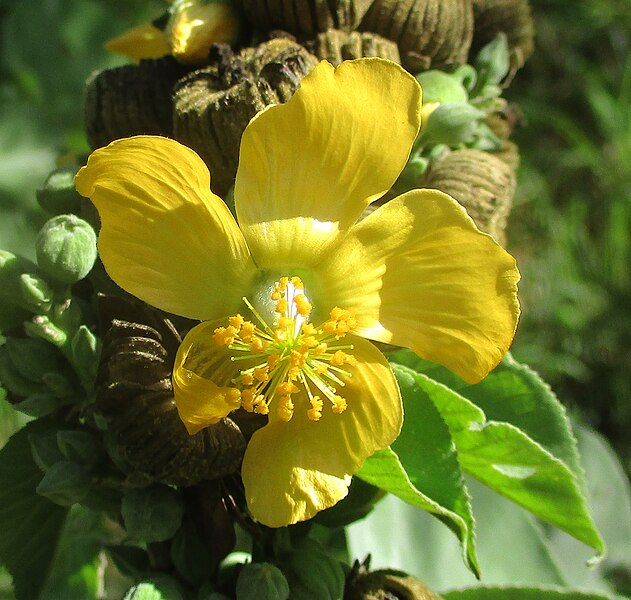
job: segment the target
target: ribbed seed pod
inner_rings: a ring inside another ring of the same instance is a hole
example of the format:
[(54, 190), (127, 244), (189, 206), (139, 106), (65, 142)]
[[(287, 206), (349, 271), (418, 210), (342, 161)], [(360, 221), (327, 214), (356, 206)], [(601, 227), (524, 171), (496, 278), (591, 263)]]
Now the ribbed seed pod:
[(159, 134), (167, 136), (172, 135), (172, 92), (174, 83), (190, 70), (170, 57), (158, 59), (143, 60), (137, 65), (127, 65), (112, 69), (103, 70), (92, 75), (87, 84), (85, 106), (86, 133), (92, 149), (103, 146), (116, 139), (138, 134)]
[(534, 25), (528, 0), (473, 0), (474, 10), (474, 21), (475, 25), (472, 46), (472, 51), (476, 52), (483, 46), (492, 40), (500, 32), (506, 33), (511, 51), (511, 57), (513, 68), (520, 68), (531, 54), (534, 48)]
[(519, 166), (520, 158), (519, 147), (513, 142), (509, 140), (505, 140), (501, 149), (493, 154), (495, 156), (510, 167), (513, 172), (516, 172)]
[(389, 600), (393, 599), (404, 600), (442, 600), (440, 596), (435, 593), (419, 580), (401, 571), (387, 569), (369, 572), (364, 565), (360, 565), (356, 562), (348, 577), (344, 595), (344, 600)]
[(294, 93), (303, 77), (308, 74), (317, 63), (317, 59), (301, 46), (285, 38), (277, 38), (263, 44), (257, 48), (244, 50), (235, 56), (228, 47), (216, 47), (212, 65), (197, 71), (182, 79), (175, 88), (174, 114), (174, 137), (197, 152), (207, 164), (211, 172), (211, 188), (220, 195), (224, 195), (234, 181), (237, 168), (241, 136), (251, 118), (268, 105), (286, 102)]
[(243, 432), (233, 419), (227, 418), (193, 436), (189, 435), (178, 415), (172, 392), (171, 372), (180, 337), (172, 322), (158, 311), (139, 302), (128, 301), (103, 295), (99, 299), (99, 313), (104, 326), (103, 349), (99, 369), (97, 399), (94, 410), (108, 420), (108, 429), (114, 433), (122, 454), (134, 469), (155, 481), (177, 485), (193, 485), (201, 481), (218, 478), (238, 470), (250, 431)]
[(370, 0), (239, 0), (238, 4), (242, 11), (253, 27), (266, 32), (277, 29), (302, 37), (314, 37), (317, 33), (326, 31), (330, 29), (339, 29), (347, 31), (355, 29), (370, 5)]
[(355, 31), (348, 33), (344, 31), (332, 29), (317, 35), (315, 39), (304, 43), (305, 47), (319, 59), (328, 61), (336, 66), (345, 60), (350, 60), (365, 57), (381, 57), (400, 64), (400, 54), (396, 43), (376, 34), (368, 32), (359, 32)]
[(462, 204), (481, 230), (493, 236), (502, 245), (505, 240), (504, 230), (511, 205), (516, 183), (516, 179), (513, 169), (495, 155), (477, 149), (463, 149), (451, 152), (438, 161), (433, 162), (420, 183), (422, 187), (433, 188), (446, 192)]
[(413, 73), (425, 68), (466, 63), (473, 33), (473, 7), (472, 0), (374, 0), (359, 26), (358, 30), (374, 32), (398, 43), (402, 65)]

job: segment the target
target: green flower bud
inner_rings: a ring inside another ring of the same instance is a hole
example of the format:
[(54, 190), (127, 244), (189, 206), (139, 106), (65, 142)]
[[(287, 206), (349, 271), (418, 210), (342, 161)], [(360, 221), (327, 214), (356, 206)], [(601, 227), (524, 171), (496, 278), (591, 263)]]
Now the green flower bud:
[(36, 488), (37, 493), (49, 499), (55, 503), (64, 506), (70, 506), (82, 500), (87, 494), (90, 488), (92, 481), (90, 474), (81, 466), (76, 463), (68, 461), (61, 461), (54, 464), (45, 472), (44, 476)]
[(40, 418), (52, 413), (60, 406), (59, 399), (53, 395), (45, 392), (40, 393), (36, 393), (29, 396), (23, 401), (12, 404), (13, 408), (25, 414), (36, 418)]
[(84, 278), (92, 268), (97, 257), (96, 240), (96, 235), (92, 227), (85, 221), (74, 215), (65, 214), (54, 217), (47, 222), (40, 231), (36, 241), (36, 252), (38, 263), (41, 269), (55, 279), (67, 284), (72, 284)]
[(39, 383), (33, 381), (25, 377), (19, 372), (11, 359), (7, 348), (3, 346), (0, 349), (0, 381), (5, 389), (18, 396), (25, 397), (44, 391), (43, 386)]
[(36, 266), (27, 259), (17, 256), (8, 251), (0, 250), (0, 304), (4, 309), (4, 305), (14, 305), (34, 313), (43, 312), (50, 306), (51, 295), (50, 286), (39, 277)]
[(41, 339), (35, 338), (25, 338), (7, 337), (5, 345), (12, 362), (17, 370), (22, 376), (35, 382), (41, 382), (45, 373), (57, 371), (62, 366), (62, 357), (57, 348)]
[(90, 330), (86, 325), (81, 325), (72, 340), (71, 345), (72, 354), (76, 365), (83, 367), (96, 367), (98, 360), (100, 349), (100, 344), (99, 340)]
[(74, 179), (77, 169), (73, 167), (62, 167), (52, 172), (46, 180), (42, 188), (36, 190), (36, 196), (39, 204), (44, 210), (53, 215), (76, 212), (80, 209), (82, 198), (75, 189)]
[(135, 585), (126, 592), (123, 600), (185, 600), (178, 584), (175, 580), (167, 576), (161, 576), (149, 581), (145, 581)]
[(62, 346), (67, 340), (67, 336), (65, 332), (54, 324), (46, 315), (38, 315), (28, 322), (24, 322), (24, 328), (27, 334), (33, 337), (38, 337), (57, 346)]
[(475, 61), (475, 67), (477, 68), (479, 77), (479, 86), (483, 87), (489, 84), (499, 84), (508, 74), (510, 67), (510, 53), (506, 34), (502, 32), (498, 34), (496, 38), (482, 48), (479, 53)]
[(447, 103), (441, 105), (432, 112), (421, 134), (419, 144), (424, 145), (446, 144), (450, 146), (456, 146), (469, 142), (473, 139), (480, 120), (485, 116), (483, 112), (466, 103)]
[(63, 456), (69, 460), (88, 467), (92, 467), (96, 465), (102, 456), (101, 449), (95, 436), (88, 431), (82, 431), (62, 430), (57, 432), (57, 441), (59, 449)]
[(122, 515), (126, 529), (131, 539), (147, 542), (157, 542), (164, 541), (174, 536), (181, 524), (184, 511), (184, 504), (179, 492), (165, 485), (156, 484), (144, 489), (128, 492), (122, 499)]
[[(269, 563), (253, 563), (244, 565), (237, 579), (236, 586), (236, 596), (237, 600), (286, 600), (289, 596), (289, 585), (283, 573), (275, 566)], [(315, 595), (314, 598), (320, 598), (320, 596)]]
[(416, 78), (422, 86), (424, 104), (436, 102), (443, 104), (444, 103), (459, 102), (466, 103), (469, 98), (467, 91), (463, 85), (461, 80), (449, 74), (439, 70), (431, 70), (418, 74)]
[(56, 430), (48, 430), (30, 434), (28, 438), (31, 449), (31, 453), (34, 461), (39, 468), (45, 472), (55, 464), (64, 460), (64, 456), (60, 452), (57, 442)]
[(20, 289), (24, 305), (34, 312), (39, 313), (46, 312), (50, 307), (52, 302), (53, 294), (51, 287), (46, 281), (37, 275), (30, 273), (23, 273), (20, 277)]

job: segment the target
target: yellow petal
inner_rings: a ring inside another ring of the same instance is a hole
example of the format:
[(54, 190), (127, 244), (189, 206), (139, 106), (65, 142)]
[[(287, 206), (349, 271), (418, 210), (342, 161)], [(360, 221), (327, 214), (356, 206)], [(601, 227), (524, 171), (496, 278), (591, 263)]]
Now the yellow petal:
[(324, 60), (301, 83), (300, 88), (286, 104), (272, 107), (260, 113), (250, 122), (243, 135), (235, 187), (235, 201), (238, 219), (256, 262), (261, 268), (306, 267), (312, 265), (335, 240), (338, 232), (351, 226), (369, 203), (383, 195), (393, 184), (405, 164), (420, 125), (421, 91), (417, 81), (396, 64), (376, 57), (343, 63), (336, 69)]
[(354, 345), (353, 355), (358, 359), (357, 367), (348, 367), (353, 374), (345, 387), (339, 390), (349, 406), (342, 414), (334, 414), (326, 401), (322, 417), (317, 423), (308, 419), (306, 410), (309, 406), (305, 397), (298, 394), (294, 397), (295, 408), (293, 417), (289, 422), (279, 421), (270, 406), (270, 422), (254, 434), (247, 447), (242, 469), (242, 474), (248, 506), (253, 516), (263, 524), (273, 527), (283, 526), (311, 518), (318, 512), (333, 505), (346, 496), (351, 475), (358, 470), (365, 459), (379, 449), (385, 448), (397, 438), (402, 422), (402, 403), (397, 383), (384, 357), (370, 342), (351, 335), (344, 338)]
[(219, 346), (212, 341), (215, 328), (225, 323), (221, 321), (203, 323), (195, 327), (189, 332), (178, 350), (172, 376), (175, 401), (180, 416), (191, 436), (207, 426), (217, 423), (241, 405), (234, 400), (229, 384), (232, 378), (237, 375), (240, 368), (248, 368), (241, 362), (230, 361), (231, 353), (225, 346)]
[(519, 314), (517, 295), (518, 272), (514, 259), (489, 236), (479, 232), (463, 208), (449, 196), (435, 190), (413, 190), (381, 207), (353, 228), (343, 244), (318, 266), (322, 287), (327, 290), (329, 304), (357, 310), (358, 333), (372, 339), (411, 348), (422, 357), (442, 364), (471, 384), (480, 380), (499, 363), (512, 342)]
[(173, 16), (167, 28), (167, 36), (172, 53), (179, 61), (187, 63), (195, 63), (202, 62), (208, 58), (210, 46), (214, 43), (222, 43), (233, 44), (237, 38), (239, 22), (235, 9), (229, 4), (221, 2), (212, 2), (207, 4), (188, 6)]
[(142, 59), (159, 58), (170, 53), (163, 31), (150, 24), (146, 24), (135, 27), (108, 41), (105, 46), (109, 51), (122, 54), (137, 62)]
[(92, 153), (87, 164), (76, 176), (75, 185), (80, 194), (90, 198), (98, 209), (102, 225), (99, 237), (99, 252), (108, 273), (119, 286), (153, 306), (183, 316), (200, 320), (217, 318), (234, 312), (255, 271), (244, 238), (225, 204), (210, 191), (210, 178), (206, 166), (193, 151), (170, 139), (153, 136), (138, 136), (117, 141)]

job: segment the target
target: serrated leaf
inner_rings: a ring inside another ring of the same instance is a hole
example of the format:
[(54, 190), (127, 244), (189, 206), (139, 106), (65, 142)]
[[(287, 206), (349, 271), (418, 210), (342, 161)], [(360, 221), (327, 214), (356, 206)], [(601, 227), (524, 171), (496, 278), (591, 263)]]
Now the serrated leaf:
[(360, 478), (398, 496), (407, 502), (435, 515), (451, 529), (461, 541), (465, 563), (478, 576), (479, 570), (475, 548), (474, 523), (469, 499), (449, 430), (430, 397), (419, 388), (411, 370), (394, 365), (393, 370), (399, 383), (404, 403), (405, 419), (402, 432), (391, 448), (378, 452), (365, 462), (358, 474)]
[(501, 587), (482, 586), (461, 590), (457, 590), (441, 594), (444, 600), (623, 600), (617, 596), (596, 592), (565, 590), (561, 588), (541, 587)]
[(401, 350), (391, 354), (391, 359), (398, 364), (402, 364), (443, 384), (462, 395), (484, 411), (487, 419), (509, 423), (517, 427), (565, 463), (575, 476), (584, 490), (584, 475), (580, 462), (576, 441), (565, 408), (558, 400), (548, 385), (529, 366), (518, 363), (509, 353), (504, 359), (486, 378), (477, 384), (468, 384), (456, 376), (443, 366), (422, 359), (409, 350)]
[(43, 425), (39, 422), (33, 422), (14, 434), (0, 452), (0, 538), (0, 559), (7, 567), (13, 579), (17, 599), (31, 600), (38, 597), (47, 577), (66, 516), (67, 510), (36, 494), (35, 489), (42, 477), (42, 473), (33, 460), (28, 435), (37, 432)]
[(487, 421), (483, 411), (463, 396), (423, 374), (402, 366), (394, 365), (395, 372), (405, 372), (414, 379), (418, 387), (418, 398), (426, 396), (434, 403), (447, 424), (458, 453), (458, 459), (463, 469), (499, 493), (525, 507), (534, 514), (551, 523), (599, 551), (603, 552), (603, 544), (589, 514), (584, 495), (574, 475), (564, 463), (518, 428), (508, 423)]

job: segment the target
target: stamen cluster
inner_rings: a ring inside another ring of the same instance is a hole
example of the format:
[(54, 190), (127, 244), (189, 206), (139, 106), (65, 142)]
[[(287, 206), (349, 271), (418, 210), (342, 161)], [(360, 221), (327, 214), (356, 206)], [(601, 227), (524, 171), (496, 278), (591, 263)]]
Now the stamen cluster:
[(358, 361), (347, 352), (354, 346), (337, 343), (357, 325), (353, 311), (335, 307), (330, 312), (330, 318), (318, 328), (308, 321), (313, 307), (304, 293), (304, 285), (299, 277), (280, 277), (271, 294), (271, 299), (275, 304), (276, 320), (270, 327), (245, 297), (245, 303), (259, 322), (260, 326), (238, 314), (229, 317), (227, 326), (215, 329), (213, 338), (216, 344), (227, 347), (233, 352), (232, 361), (254, 360), (256, 364), (239, 372), (229, 393), (233, 400), (247, 411), (267, 415), (274, 403), (277, 417), (285, 422), (291, 420), (295, 409), (294, 398), (306, 398), (310, 406), (307, 411), (308, 418), (316, 422), (321, 418), (325, 401), (329, 401), (335, 414), (341, 414), (347, 407), (347, 401), (337, 392), (353, 374), (345, 366), (354, 367)]

